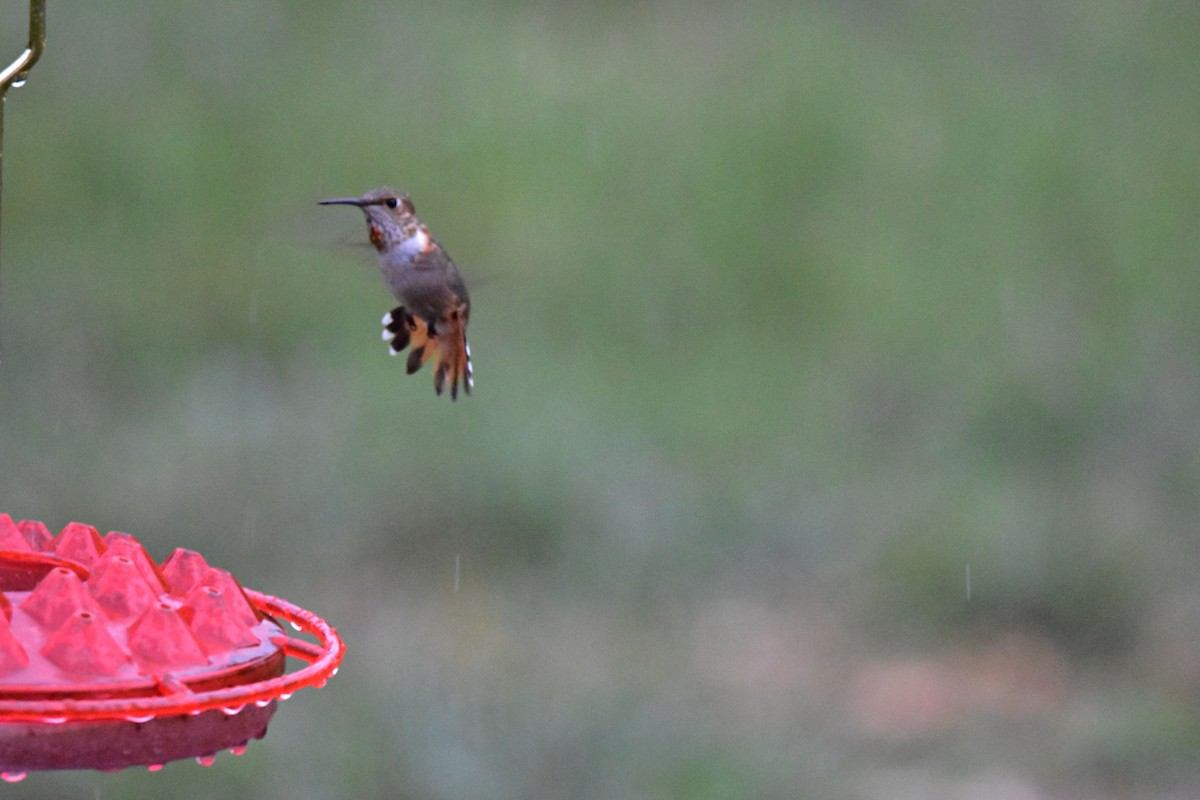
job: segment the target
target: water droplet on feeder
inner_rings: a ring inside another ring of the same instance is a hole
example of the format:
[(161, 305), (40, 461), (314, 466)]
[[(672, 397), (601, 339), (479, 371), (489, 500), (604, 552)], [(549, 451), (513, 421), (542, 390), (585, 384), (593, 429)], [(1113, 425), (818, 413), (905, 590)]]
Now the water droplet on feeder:
[(27, 773), (25, 772), (2, 772), (0, 775), (0, 779), (8, 783), (14, 783), (22, 781), (26, 777)]
[(196, 757), (196, 762), (202, 766), (206, 767), (210, 766), (214, 763), (216, 758), (215, 754), (209, 754), (211, 755), (199, 756)]

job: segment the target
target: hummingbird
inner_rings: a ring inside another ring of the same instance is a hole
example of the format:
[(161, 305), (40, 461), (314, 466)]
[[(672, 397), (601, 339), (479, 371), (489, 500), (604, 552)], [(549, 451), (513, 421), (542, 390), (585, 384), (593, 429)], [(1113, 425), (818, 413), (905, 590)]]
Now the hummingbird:
[(406, 368), (408, 374), (413, 374), (432, 358), (435, 391), (440, 396), (449, 382), (451, 399), (456, 401), (460, 382), (468, 396), (474, 386), (469, 348), (466, 337), (470, 306), (467, 288), (454, 262), (416, 215), (413, 201), (403, 192), (384, 187), (369, 191), (360, 197), (319, 200), (322, 205), (351, 205), (359, 207), (365, 215), (370, 241), (377, 251), (380, 269), (385, 282), (395, 298), (401, 303), (382, 317), (383, 337), (394, 357), (409, 347)]

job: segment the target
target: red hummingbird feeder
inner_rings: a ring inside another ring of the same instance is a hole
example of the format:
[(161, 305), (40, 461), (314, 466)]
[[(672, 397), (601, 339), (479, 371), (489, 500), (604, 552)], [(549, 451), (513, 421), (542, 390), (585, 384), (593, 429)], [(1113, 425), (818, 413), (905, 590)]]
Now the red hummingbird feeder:
[[(102, 538), (92, 526), (71, 522), (55, 537), (38, 521), (14, 522), (8, 514), (0, 514), (0, 778), (13, 783), (32, 770), (85, 769), (115, 770), (139, 764), (155, 770), (168, 761), (192, 756), (207, 766), (223, 748), (240, 754), (251, 739), (262, 738), (280, 700), (303, 688), (323, 685), (338, 669), (344, 647), (335, 630), (321, 618), (282, 599), (244, 589), (230, 573), (210, 566), (198, 552), (178, 548), (161, 565), (128, 533), (111, 532)], [(45, 45), (45, 0), (31, 0), (29, 45), (11, 65), (0, 69), (0, 134), (7, 88), (22, 85)], [(284, 632), (281, 620), (317, 641), (296, 638)], [(288, 673), (289, 658), (305, 665)]]
[[(336, 631), (321, 618), (281, 599), (243, 588), (229, 572), (210, 566), (199, 552), (179, 548), (158, 565), (132, 535), (113, 531), (103, 537), (91, 526), (72, 522), (54, 537), (40, 521), (14, 521), (0, 513), (0, 777), (12, 783), (34, 770), (85, 769), (115, 770), (140, 764), (156, 770), (169, 760), (193, 757), (206, 766), (225, 748), (239, 755), (251, 739), (262, 738), (279, 702), (304, 687), (321, 687), (338, 670), (344, 646)], [(281, 621), (316, 639), (315, 643), (286, 634)], [(307, 663), (295, 672), (286, 672), (288, 657)]]

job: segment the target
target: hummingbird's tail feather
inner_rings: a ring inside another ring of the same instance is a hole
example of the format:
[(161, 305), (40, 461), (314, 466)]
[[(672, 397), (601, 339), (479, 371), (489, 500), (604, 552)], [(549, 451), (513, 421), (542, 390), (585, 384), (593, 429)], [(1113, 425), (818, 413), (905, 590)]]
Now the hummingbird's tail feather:
[(430, 340), (436, 345), (434, 383), (437, 394), (441, 395), (448, 380), (452, 399), (456, 401), (460, 382), (465, 393), (470, 396), (473, 385), (473, 375), (466, 333), (469, 307), (464, 303), (452, 309), (439, 321), (434, 338)]
[(411, 333), (416, 324), (412, 315), (406, 312), (402, 305), (385, 314), (382, 320), (383, 330), (382, 339), (388, 343), (390, 355), (399, 355), (401, 351), (408, 347), (411, 340)]
[(434, 325), (398, 306), (383, 317), (383, 339), (388, 342), (390, 355), (397, 355), (409, 348), (405, 372), (412, 374), (419, 370), (432, 357), (434, 361), (434, 383), (436, 394), (441, 395), (449, 381), (451, 398), (456, 400), (460, 383), (468, 396), (474, 386), (469, 346), (466, 341), (467, 305), (462, 304), (449, 312)]
[(410, 375), (418, 371), (433, 353), (424, 345), (418, 347), (414, 347), (410, 353), (406, 365), (406, 373)]
[(434, 352), (428, 346), (430, 342), (429, 327), (424, 320), (408, 312), (402, 305), (385, 314), (382, 320), (384, 330), (381, 338), (389, 344), (389, 354), (395, 356), (411, 346), (406, 366), (407, 373), (411, 374), (420, 369)]
[(423, 319), (410, 315), (409, 319), (411, 320), (410, 337), (411, 350), (406, 363), (406, 373), (411, 375), (420, 369), (433, 353), (433, 349), (429, 346), (431, 342), (429, 326)]

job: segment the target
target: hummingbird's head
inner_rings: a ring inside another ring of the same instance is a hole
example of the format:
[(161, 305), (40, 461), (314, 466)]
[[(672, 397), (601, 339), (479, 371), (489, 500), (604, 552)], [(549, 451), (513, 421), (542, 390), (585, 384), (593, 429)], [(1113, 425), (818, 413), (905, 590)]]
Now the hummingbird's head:
[(370, 241), (381, 252), (400, 244), (420, 233), (421, 226), (415, 215), (415, 207), (406, 193), (387, 187), (372, 190), (357, 198), (337, 198), (318, 201), (322, 205), (341, 204), (358, 206), (364, 213), (367, 222)]

